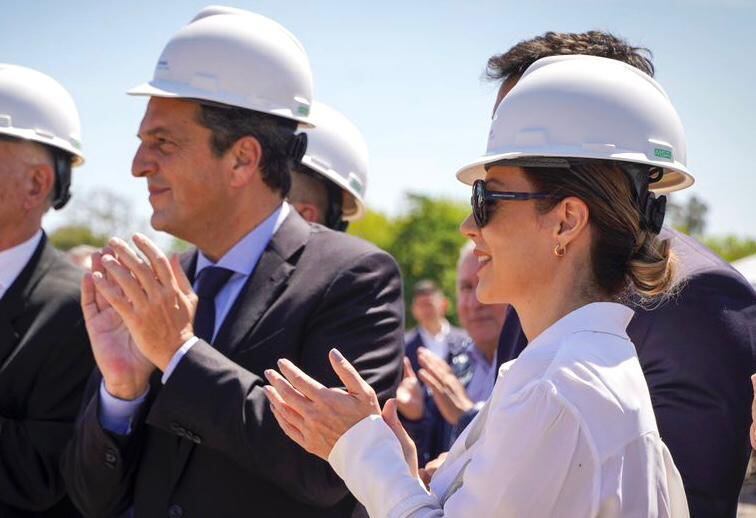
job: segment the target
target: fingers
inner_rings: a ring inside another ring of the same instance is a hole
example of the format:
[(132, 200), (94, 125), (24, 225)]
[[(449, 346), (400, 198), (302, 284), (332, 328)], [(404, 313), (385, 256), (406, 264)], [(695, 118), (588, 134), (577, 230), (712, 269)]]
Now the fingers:
[[(323, 391), (327, 390), (324, 386), (309, 376), (287, 359), (279, 359), (278, 366), (281, 372), (291, 386), (303, 395), (310, 400), (315, 401), (321, 400)], [(274, 374), (278, 374), (274, 371), (270, 371)]]
[(381, 413), (382, 417), (397, 438), (399, 442), (406, 461), (410, 470), (414, 476), (418, 476), (417, 463), (417, 456), (416, 449), (412, 440), (400, 422), (397, 412), (397, 405), (395, 399), (389, 399), (386, 403)]
[(137, 248), (142, 251), (149, 261), (154, 274), (163, 286), (167, 287), (178, 288), (171, 266), (168, 259), (162, 251), (143, 234), (136, 233), (132, 239)]
[(110, 281), (100, 272), (93, 272), (92, 277), (97, 293), (101, 295), (107, 302), (111, 306), (122, 316), (130, 314), (132, 309), (129, 302), (115, 284)]
[(280, 408), (275, 405), (272, 401), (271, 393), (269, 387), (265, 387), (265, 393), (271, 403), (271, 409), (274, 416), (279, 425), (287, 436), (297, 443), (300, 447), (307, 449), (304, 436), (300, 429), (293, 423), (287, 419), (287, 415), (282, 412)]
[(400, 422), (397, 413), (397, 403), (395, 398), (391, 398), (385, 403), (381, 413), (381, 415), (384, 420), (393, 430), (395, 425)]
[(170, 262), (170, 266), (178, 287), (181, 292), (186, 296), (193, 294), (193, 288), (180, 263), (179, 255), (174, 254), (171, 258)]
[[(107, 279), (98, 272), (93, 276), (98, 291), (102, 285), (110, 287), (114, 285), (119, 287), (128, 299), (135, 305), (143, 305), (147, 303), (147, 295), (144, 291), (139, 283), (131, 274), (127, 268), (122, 265), (113, 257), (105, 254), (102, 258), (102, 263), (107, 273)], [(110, 298), (103, 292), (101, 292), (109, 303), (115, 307), (113, 294), (112, 290)], [(119, 296), (120, 299), (124, 298)]]
[(309, 399), (298, 390), (291, 385), (289, 381), (272, 369), (267, 369), (264, 374), (267, 380), (271, 383), (272, 387), (276, 390), (275, 394), (276, 398), (274, 402), (280, 402), (291, 407), (300, 414), (306, 414), (308, 406), (312, 404), (311, 400)]
[[(145, 292), (152, 298), (156, 295), (156, 291), (159, 287), (155, 279), (155, 275), (150, 265), (141, 258), (137, 254), (127, 243), (115, 237), (110, 239), (109, 243), (118, 258), (118, 263), (130, 273), (137, 280), (141, 290)], [(108, 265), (107, 260), (108, 255), (103, 256), (103, 263), (107, 269)]]
[(350, 394), (363, 396), (373, 394), (373, 390), (369, 385), (359, 374), (356, 370), (343, 356), (338, 350), (334, 348), (329, 353), (329, 360), (334, 370)]
[(403, 359), (404, 373), (404, 378), (416, 378), (416, 375), (413, 369), (410, 361), (408, 357), (405, 356)]
[[(99, 272), (105, 275), (106, 273), (105, 269), (102, 263), (102, 256), (106, 253), (114, 256), (114, 251), (109, 247), (105, 247), (101, 250), (91, 254), (92, 264), (91, 272)], [(104, 297), (95, 289), (95, 303), (98, 310), (102, 311), (106, 309), (110, 306)]]
[(289, 405), (286, 402), (275, 387), (269, 385), (263, 388), (265, 394), (270, 404), (272, 409), (286, 418), (286, 421), (293, 425), (296, 429), (300, 431), (303, 429), (305, 422), (301, 414), (300, 414)]
[(445, 361), (429, 350), (421, 346), (418, 350), (418, 361), (423, 368), (433, 371), (438, 376), (449, 374), (451, 374), (451, 369)]
[(421, 369), (418, 373), (419, 378), (431, 389), (433, 398), (438, 402), (438, 397), (445, 393), (445, 388), (441, 381), (435, 377), (432, 373), (425, 369)]
[(82, 279), (81, 284), (81, 306), (84, 317), (88, 321), (96, 317), (100, 310), (97, 305), (95, 299), (95, 294), (96, 292), (91, 273), (87, 272)]

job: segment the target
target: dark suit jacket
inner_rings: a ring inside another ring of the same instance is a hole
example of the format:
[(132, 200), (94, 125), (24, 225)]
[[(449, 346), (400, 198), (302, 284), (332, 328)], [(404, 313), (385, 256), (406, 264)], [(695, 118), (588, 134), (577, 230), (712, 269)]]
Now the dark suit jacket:
[[(441, 453), (448, 450), (451, 444), (454, 428), (446, 422), (437, 407), (430, 393), (426, 389), (425, 394), (425, 411), (423, 417), (417, 421), (412, 421), (402, 417), (402, 423), (417, 447), (418, 461), (421, 467), (437, 457)], [(454, 357), (460, 354), (466, 354), (466, 348), (469, 343), (469, 337), (463, 329), (451, 326), (450, 331), (446, 338), (449, 350), (446, 360), (451, 366)], [(414, 329), (405, 334), (405, 354), (409, 359), (416, 373), (420, 368), (419, 361), (417, 355), (417, 349), (422, 346), (427, 347), (423, 342), (422, 337), (418, 329)]]
[[(64, 456), (63, 469), (72, 498), (88, 517), (115, 516), (133, 505), (136, 517), (281, 517), (350, 516), (356, 503), (327, 463), (303, 450), (283, 434), (269, 409), (262, 388), (266, 383), (262, 374), (284, 356), (329, 387), (340, 384), (328, 361), (328, 350), (337, 346), (384, 400), (393, 395), (401, 378), (403, 309), (400, 277), (397, 265), (388, 254), (359, 239), (306, 223), (293, 210), (267, 246), (254, 272), (219, 331), (213, 346), (200, 341), (185, 355), (164, 386), (155, 383), (130, 436), (118, 436), (105, 431), (98, 422), (98, 376), (93, 379), (86, 396), (77, 431)], [(196, 254), (187, 268), (193, 274)]]
[[(686, 280), (678, 296), (653, 310), (638, 309), (627, 331), (635, 345), (649, 388), (661, 437), (669, 448), (683, 479), (692, 517), (736, 517), (738, 496), (750, 453), (748, 431), (751, 420), (750, 408), (753, 395), (749, 375), (756, 370), (754, 355), (756, 351), (756, 294), (745, 279), (724, 261), (695, 240), (678, 232), (665, 229), (661, 237), (672, 239), (672, 249), (680, 259), (680, 276)], [(505, 362), (518, 356), (527, 342), (513, 310), (503, 328), (498, 354), (499, 362)]]
[(29, 262), (0, 300), (0, 517), (48, 516), (66, 518), (78, 515), (64, 496), (64, 486), (59, 471), (59, 457), (73, 430), (73, 424), (93, 362), (80, 308), (80, 280), (82, 273), (51, 247), (44, 236)]

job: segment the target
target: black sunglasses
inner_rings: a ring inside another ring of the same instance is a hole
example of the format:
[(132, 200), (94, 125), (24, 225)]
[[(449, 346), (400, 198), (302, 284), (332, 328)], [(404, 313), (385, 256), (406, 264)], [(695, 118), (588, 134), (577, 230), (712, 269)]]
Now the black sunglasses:
[(553, 195), (546, 193), (505, 192), (499, 191), (488, 191), (486, 188), (486, 181), (478, 179), (474, 182), (472, 188), (471, 205), (474, 218), (476, 223), (479, 228), (483, 228), (488, 222), (489, 218), (489, 206), (493, 205), (496, 201), (524, 201), (538, 199), (545, 199), (552, 198)]

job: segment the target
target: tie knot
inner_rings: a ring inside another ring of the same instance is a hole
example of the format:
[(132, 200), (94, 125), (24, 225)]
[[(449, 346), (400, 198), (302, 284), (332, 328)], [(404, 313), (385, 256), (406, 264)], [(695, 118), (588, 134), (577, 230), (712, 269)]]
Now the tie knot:
[(215, 297), (234, 272), (226, 268), (215, 266), (210, 266), (202, 269), (199, 274), (197, 279), (196, 290), (198, 297), (203, 298), (214, 299)]

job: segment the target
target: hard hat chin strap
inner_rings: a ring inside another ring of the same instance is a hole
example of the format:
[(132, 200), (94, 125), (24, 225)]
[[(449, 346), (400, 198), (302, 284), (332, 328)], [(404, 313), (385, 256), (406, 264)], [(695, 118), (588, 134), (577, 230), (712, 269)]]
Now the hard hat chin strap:
[(288, 152), (289, 157), (293, 159), (296, 165), (299, 165), (307, 149), (308, 138), (306, 133), (300, 131), (300, 133), (293, 135), (289, 143)]
[(326, 185), (328, 193), (328, 205), (327, 212), (325, 216), (325, 226), (337, 231), (345, 231), (348, 226), (348, 222), (342, 219), (343, 215), (343, 193), (341, 188), (333, 182), (329, 181), (326, 181)]
[(663, 223), (666, 211), (667, 199), (664, 195), (657, 197), (655, 193), (649, 191), (649, 185), (659, 181), (663, 175), (663, 170), (654, 167), (650, 168), (642, 166), (637, 166), (633, 164), (623, 164), (623, 168), (628, 174), (634, 187), (641, 217), (640, 220), (642, 228), (655, 234), (659, 234), (662, 228)]
[(67, 204), (71, 197), (70, 189), (71, 183), (71, 156), (66, 152), (58, 150), (53, 150), (53, 156), (55, 172), (54, 199), (53, 197), (52, 205), (55, 210), (60, 210)]

